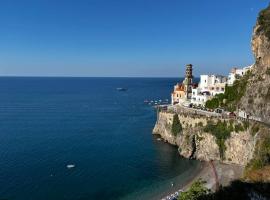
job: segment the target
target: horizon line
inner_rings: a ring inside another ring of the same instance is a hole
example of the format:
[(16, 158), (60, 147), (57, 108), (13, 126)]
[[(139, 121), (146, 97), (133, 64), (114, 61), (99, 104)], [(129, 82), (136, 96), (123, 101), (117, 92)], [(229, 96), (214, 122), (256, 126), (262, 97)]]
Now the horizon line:
[[(35, 75), (31, 76), (27, 75), (28, 76), (20, 75), (0, 75), (0, 78), (184, 78), (184, 76), (182, 77), (177, 77), (169, 76), (165, 77), (157, 76), (45, 76)], [(194, 78), (200, 78), (196, 76), (195, 76)]]

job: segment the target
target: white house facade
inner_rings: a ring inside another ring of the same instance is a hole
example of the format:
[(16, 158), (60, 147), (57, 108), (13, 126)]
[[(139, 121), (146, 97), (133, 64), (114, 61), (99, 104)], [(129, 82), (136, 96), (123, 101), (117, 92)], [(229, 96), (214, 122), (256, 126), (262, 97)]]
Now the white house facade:
[(225, 91), (225, 87), (227, 83), (227, 77), (220, 75), (201, 75), (200, 78), (200, 82), (198, 86), (198, 88), (192, 90), (192, 94), (191, 103), (198, 106), (204, 106), (207, 100), (209, 100), (217, 94), (224, 93)]
[(234, 81), (239, 77), (241, 77), (245, 75), (248, 71), (252, 69), (253, 65), (249, 65), (251, 66), (247, 66), (243, 68), (237, 68), (235, 67), (231, 69), (231, 71), (228, 76), (228, 82), (227, 80), (228, 85), (231, 85), (229, 86), (233, 85)]

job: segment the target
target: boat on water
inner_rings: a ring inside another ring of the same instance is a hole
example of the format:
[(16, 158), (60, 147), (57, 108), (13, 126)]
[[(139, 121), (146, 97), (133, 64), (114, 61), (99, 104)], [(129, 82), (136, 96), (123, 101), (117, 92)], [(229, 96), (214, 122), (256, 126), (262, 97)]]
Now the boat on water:
[(69, 169), (74, 168), (76, 166), (73, 164), (68, 164), (66, 167)]
[(115, 89), (119, 90), (117, 91), (127, 91), (127, 88), (124, 88), (120, 87)]

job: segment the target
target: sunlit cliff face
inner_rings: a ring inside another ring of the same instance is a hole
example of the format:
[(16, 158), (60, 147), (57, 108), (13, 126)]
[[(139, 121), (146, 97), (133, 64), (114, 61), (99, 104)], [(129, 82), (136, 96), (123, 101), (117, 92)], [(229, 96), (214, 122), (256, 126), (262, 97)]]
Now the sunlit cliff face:
[(260, 12), (256, 25), (254, 28), (252, 40), (252, 50), (254, 54), (255, 58), (257, 64), (264, 68), (270, 67), (270, 6), (264, 10)]

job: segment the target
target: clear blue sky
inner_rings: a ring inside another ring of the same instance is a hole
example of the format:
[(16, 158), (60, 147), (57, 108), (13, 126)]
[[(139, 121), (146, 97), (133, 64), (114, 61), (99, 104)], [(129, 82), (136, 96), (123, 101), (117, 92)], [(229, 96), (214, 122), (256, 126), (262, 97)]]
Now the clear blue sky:
[(252, 31), (258, 12), (269, 4), (269, 0), (72, 0), (0, 0), (0, 75), (33, 76), (119, 76), (174, 77), (183, 76), (185, 64), (190, 63), (194, 65), (195, 75), (210, 73), (220, 73), (227, 74), (232, 66), (242, 66), (254, 63), (250, 43)]

